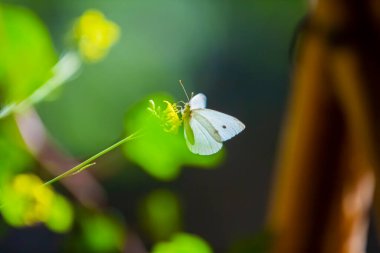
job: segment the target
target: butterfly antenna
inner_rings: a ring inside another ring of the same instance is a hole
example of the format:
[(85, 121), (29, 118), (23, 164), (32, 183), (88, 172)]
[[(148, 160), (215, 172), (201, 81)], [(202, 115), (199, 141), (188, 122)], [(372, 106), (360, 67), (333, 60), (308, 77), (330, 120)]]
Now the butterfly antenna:
[(189, 102), (189, 100), (190, 100), (186, 90), (182, 82), (182, 80), (179, 80), (179, 82)]

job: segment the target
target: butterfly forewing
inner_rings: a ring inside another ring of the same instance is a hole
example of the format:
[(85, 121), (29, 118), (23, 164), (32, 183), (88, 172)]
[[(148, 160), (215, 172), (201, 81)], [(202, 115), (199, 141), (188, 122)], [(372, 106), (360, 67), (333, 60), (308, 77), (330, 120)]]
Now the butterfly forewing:
[(205, 95), (201, 93), (199, 93), (190, 99), (189, 103), (190, 107), (191, 110), (196, 109), (206, 108), (206, 103), (207, 99)]
[(216, 141), (221, 142), (230, 139), (241, 132), (246, 127), (243, 123), (234, 117), (214, 110), (208, 109), (197, 109), (192, 111), (192, 118), (197, 119), (202, 125)]

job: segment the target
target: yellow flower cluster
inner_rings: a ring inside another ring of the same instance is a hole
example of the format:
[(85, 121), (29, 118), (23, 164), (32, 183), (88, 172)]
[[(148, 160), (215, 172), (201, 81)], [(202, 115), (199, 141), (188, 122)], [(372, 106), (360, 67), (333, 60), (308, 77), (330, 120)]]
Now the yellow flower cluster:
[(166, 106), (165, 110), (161, 110), (160, 106), (156, 108), (155, 104), (153, 100), (150, 100), (150, 105), (148, 108), (149, 111), (153, 113), (153, 115), (160, 119), (163, 127), (166, 132), (173, 133), (177, 133), (182, 123), (182, 121), (179, 116), (179, 109), (178, 111), (177, 106), (175, 103), (171, 103), (167, 101), (163, 101), (166, 105)]
[[(11, 225), (16, 227), (33, 225), (41, 222), (46, 224), (48, 227), (57, 232), (62, 232), (66, 230), (71, 226), (72, 218), (72, 209), (68, 202), (61, 196), (55, 193), (51, 187), (44, 185), (40, 178), (32, 174), (19, 174), (12, 179), (5, 187), (0, 196), (1, 196), (2, 206), (1, 211), (5, 220)], [(58, 216), (60, 220), (57, 220)]]
[(106, 19), (104, 15), (100, 12), (96, 10), (88, 10), (78, 19), (74, 27), (74, 36), (78, 44), (78, 48), (80, 53), (84, 59), (94, 62), (99, 60), (103, 58), (108, 52), (109, 48), (118, 40), (119, 36), (119, 29), (118, 25)]
[(180, 126), (181, 126), (182, 122), (182, 120), (178, 117), (179, 112), (175, 103), (173, 103), (173, 104), (167, 101), (164, 101), (164, 104), (165, 102), (167, 106), (166, 108), (162, 113), (162, 119), (164, 126), (165, 131), (172, 133), (177, 133)]

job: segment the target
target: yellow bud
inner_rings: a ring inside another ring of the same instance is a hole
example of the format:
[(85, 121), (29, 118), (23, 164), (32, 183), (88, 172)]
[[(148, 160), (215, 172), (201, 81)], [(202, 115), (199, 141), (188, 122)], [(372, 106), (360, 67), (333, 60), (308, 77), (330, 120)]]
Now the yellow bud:
[(89, 61), (95, 62), (103, 58), (107, 54), (110, 47), (118, 40), (119, 36), (119, 29), (118, 25), (106, 19), (104, 15), (100, 12), (96, 10), (87, 10), (77, 21), (74, 27), (74, 35), (77, 42), (79, 51), (83, 58)]

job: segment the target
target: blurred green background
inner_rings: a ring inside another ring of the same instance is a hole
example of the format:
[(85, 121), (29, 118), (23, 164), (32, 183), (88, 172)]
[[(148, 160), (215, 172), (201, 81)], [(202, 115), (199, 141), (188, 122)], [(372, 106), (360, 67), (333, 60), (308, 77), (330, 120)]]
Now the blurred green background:
[[(68, 32), (75, 19), (88, 9), (100, 10), (111, 20), (120, 26), (121, 37), (105, 59), (96, 64), (85, 64), (77, 78), (70, 81), (36, 107), (53, 140), (66, 152), (82, 160), (115, 142), (126, 134), (125, 122), (132, 108), (157, 93), (169, 94), (177, 100), (187, 100), (177, 81), (182, 78), (188, 91), (205, 93), (208, 98), (208, 107), (233, 115), (246, 124), (246, 130), (227, 144), (223, 161), (215, 170), (192, 170), (187, 167), (172, 181), (161, 181), (145, 172), (133, 161), (125, 159), (121, 149), (102, 157), (96, 167), (90, 168), (102, 181), (111, 205), (133, 231), (137, 231), (148, 248), (153, 241), (139, 221), (149, 219), (140, 212), (144, 197), (154, 190), (164, 188), (175, 193), (181, 204), (183, 218), (179, 225), (185, 231), (199, 235), (207, 241), (216, 252), (226, 252), (239, 241), (254, 234), (261, 232), (264, 221), (276, 145), (286, 102), (291, 64), (288, 53), (292, 36), (299, 21), (306, 12), (306, 1), (244, 0), (133, 0), (83, 1), (14, 0), (5, 2), (26, 6), (35, 12), (48, 28), (58, 55), (64, 54), (68, 47)], [(44, 231), (36, 233), (27, 229), (21, 235), (34, 239), (25, 243), (45, 245), (45, 252), (59, 252), (57, 242), (48, 239), (56, 237)], [(4, 248), (17, 247), (11, 243), (13, 239), (21, 237), (17, 231), (5, 244)]]

